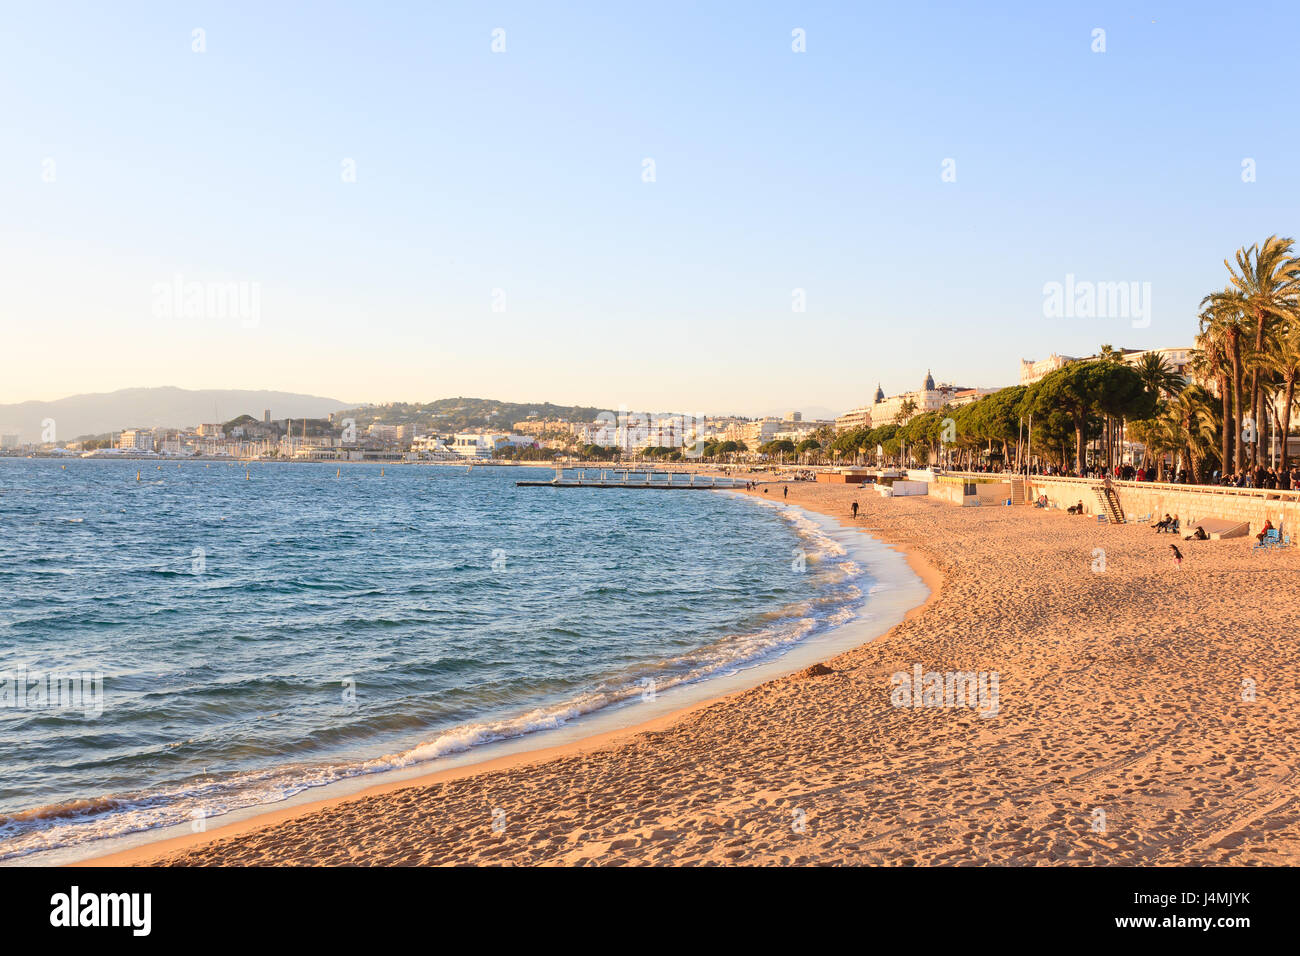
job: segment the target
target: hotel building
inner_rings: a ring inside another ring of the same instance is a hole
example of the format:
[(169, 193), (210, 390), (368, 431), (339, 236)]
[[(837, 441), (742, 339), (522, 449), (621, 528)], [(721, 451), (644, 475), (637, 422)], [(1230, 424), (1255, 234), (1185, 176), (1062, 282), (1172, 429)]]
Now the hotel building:
[(123, 430), (119, 437), (118, 448), (124, 451), (131, 450), (131, 451), (150, 452), (154, 451), (154, 438), (152, 430), (138, 429)]

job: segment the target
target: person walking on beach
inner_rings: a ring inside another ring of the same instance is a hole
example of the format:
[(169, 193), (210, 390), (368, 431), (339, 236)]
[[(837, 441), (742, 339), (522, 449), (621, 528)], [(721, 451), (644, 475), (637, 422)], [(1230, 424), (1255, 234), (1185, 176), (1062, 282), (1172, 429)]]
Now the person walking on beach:
[(1181, 566), (1183, 555), (1175, 544), (1170, 544), (1169, 546), (1172, 551), (1175, 562), (1177, 566)]
[(787, 498), (788, 500), (788, 486), (783, 486), (783, 498)]
[(856, 519), (858, 515), (859, 505), (857, 501), (853, 501), (851, 505), (852, 514), (854, 519)]

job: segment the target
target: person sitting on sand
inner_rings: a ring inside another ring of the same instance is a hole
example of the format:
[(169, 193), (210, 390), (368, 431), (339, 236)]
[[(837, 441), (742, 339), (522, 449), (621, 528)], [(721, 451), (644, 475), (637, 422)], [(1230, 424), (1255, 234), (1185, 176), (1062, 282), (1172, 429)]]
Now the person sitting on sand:
[(1204, 541), (1210, 538), (1201, 525), (1197, 525), (1194, 532), (1184, 537), (1184, 540), (1197, 540)]

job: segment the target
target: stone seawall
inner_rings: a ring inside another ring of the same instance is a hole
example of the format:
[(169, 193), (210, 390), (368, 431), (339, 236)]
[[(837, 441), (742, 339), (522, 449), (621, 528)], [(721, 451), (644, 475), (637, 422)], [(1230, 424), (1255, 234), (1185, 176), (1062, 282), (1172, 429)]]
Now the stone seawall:
[[(1216, 518), (1249, 523), (1251, 534), (1257, 533), (1266, 519), (1294, 535), (1300, 531), (1300, 493), (1275, 491), (1129, 482), (1115, 482), (1112, 486), (1117, 493), (1126, 519), (1132, 521), (1149, 514), (1161, 517), (1166, 513), (1177, 515), (1183, 528), (1195, 521)], [(1034, 498), (1045, 494), (1049, 501), (1063, 509), (1082, 500), (1086, 514), (1095, 515), (1101, 506), (1091, 488), (1098, 482), (1081, 479), (1030, 477), (1030, 485)]]
[(1020, 503), (1015, 500), (1011, 481), (991, 481), (985, 480), (975, 483), (975, 495), (965, 495), (965, 485), (962, 481), (948, 480), (936, 480), (929, 485), (929, 496), (960, 506), (993, 506), (1004, 505), (1007, 499), (1012, 499), (1013, 504)]

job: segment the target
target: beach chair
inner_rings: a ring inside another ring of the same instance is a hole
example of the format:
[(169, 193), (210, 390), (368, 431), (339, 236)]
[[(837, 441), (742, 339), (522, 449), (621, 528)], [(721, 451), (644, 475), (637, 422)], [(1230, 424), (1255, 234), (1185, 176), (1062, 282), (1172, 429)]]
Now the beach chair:
[(1097, 523), (1100, 524), (1109, 522), (1109, 516), (1103, 513), (1096, 514)]
[(1266, 532), (1264, 537), (1258, 541), (1256, 545), (1252, 546), (1252, 550), (1265, 550), (1282, 546), (1280, 531), (1277, 529), (1271, 529)]
[(1154, 513), (1148, 513), (1144, 515), (1129, 519), (1127, 523), (1133, 523), (1144, 524), (1150, 521), (1154, 517)]

